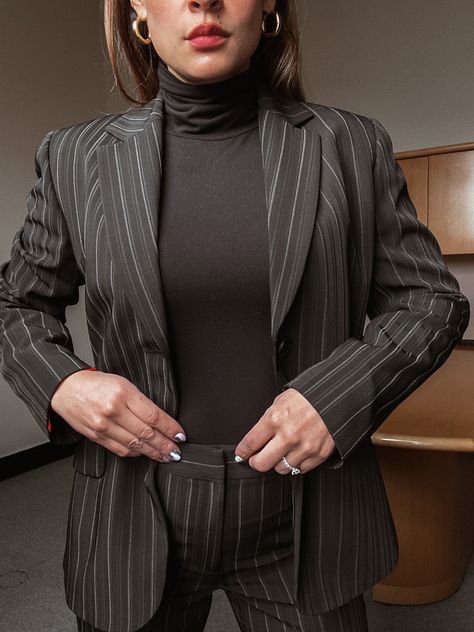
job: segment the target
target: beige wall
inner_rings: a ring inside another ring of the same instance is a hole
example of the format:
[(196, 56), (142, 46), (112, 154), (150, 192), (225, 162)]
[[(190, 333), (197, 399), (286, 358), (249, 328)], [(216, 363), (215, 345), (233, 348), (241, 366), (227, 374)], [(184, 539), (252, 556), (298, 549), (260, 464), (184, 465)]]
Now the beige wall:
[[(0, 189), (0, 261), (9, 260), (12, 237), (22, 224), (26, 213), (25, 199), (36, 179), (34, 168), (34, 153), (41, 139), (49, 130), (98, 116), (109, 108), (107, 89), (111, 84), (110, 79), (106, 80), (103, 47), (100, 38), (101, 28), (100, 3), (96, 0), (84, 0), (80, 2), (15, 0), (14, 4), (0, 0)], [(0, 457), (42, 443), (46, 440), (22, 400), (16, 397), (4, 380), (0, 377)], [(76, 344), (76, 352), (88, 362), (91, 355), (84, 322), (82, 293), (80, 303), (68, 309), (68, 322)]]
[[(474, 142), (474, 4), (473, 0), (399, 0), (392, 2), (373, 0), (319, 2), (315, 0), (297, 0), (301, 20), (304, 46), (304, 76), (308, 100), (353, 111), (379, 120), (390, 133), (395, 151), (469, 142)], [(469, 298), (474, 312), (474, 255), (459, 257), (446, 257), (445, 261)], [(474, 339), (474, 315), (464, 338)]]

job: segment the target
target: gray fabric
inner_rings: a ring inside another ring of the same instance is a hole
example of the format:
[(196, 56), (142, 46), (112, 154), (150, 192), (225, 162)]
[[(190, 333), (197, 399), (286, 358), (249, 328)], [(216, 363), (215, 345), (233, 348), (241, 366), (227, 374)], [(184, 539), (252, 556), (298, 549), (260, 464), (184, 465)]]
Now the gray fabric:
[[(143, 628), (141, 632), (198, 632), (204, 629), (211, 605), (213, 590), (224, 589), (233, 608), (241, 629), (256, 632), (263, 630), (313, 632), (346, 632), (365, 631), (367, 624), (363, 596), (327, 613), (310, 616), (298, 613), (292, 593), (292, 562), (294, 522), (296, 518), (293, 502), (294, 476), (280, 476), (275, 470), (257, 472), (246, 463), (236, 463), (233, 458), (234, 445), (206, 445), (185, 442), (181, 447), (183, 457), (178, 463), (159, 464), (155, 472), (155, 484), (158, 497), (166, 518), (170, 546), (168, 558), (167, 577), (161, 604), (151, 621)], [(99, 631), (78, 618), (78, 630), (85, 632)]]
[[(379, 121), (323, 105), (276, 101), (262, 85), (259, 89), (259, 118), (268, 216), (271, 313), (274, 370), (282, 388), (294, 386), (319, 410), (335, 439), (337, 450), (324, 465), (296, 478), (295, 502), (302, 502), (301, 539), (294, 556), (294, 588), (300, 612), (312, 614), (333, 609), (366, 590), (394, 568), (398, 557), (396, 534), (370, 436), (391, 410), (446, 359), (468, 324), (469, 305), (445, 266), (438, 247), (429, 230), (417, 221), (402, 172), (394, 160), (390, 138)], [(29, 199), (27, 220), (14, 239), (11, 260), (0, 267), (1, 373), (30, 410), (46, 435), (50, 397), (61, 378), (88, 365), (76, 356), (64, 320), (65, 306), (78, 300), (78, 284), (85, 283), (88, 326), (97, 369), (122, 375), (174, 417), (178, 402), (171, 363), (157, 249), (162, 136), (162, 100), (160, 96), (142, 108), (47, 134), (37, 153), (39, 180)], [(77, 442), (75, 479), (71, 498), (65, 559), (66, 602), (77, 615), (106, 632), (134, 632), (152, 618), (162, 598), (168, 548), (164, 518), (152, 483), (156, 463), (144, 457), (121, 458), (81, 436), (56, 417), (50, 439), (55, 442)], [(372, 320), (364, 332), (364, 322), (367, 312)]]
[[(240, 630), (246, 632), (368, 632), (368, 627), (366, 609), (364, 599), (362, 595), (327, 613), (309, 616), (299, 616), (295, 609), (284, 609), (287, 619), (281, 619), (282, 606), (276, 602), (272, 603), (254, 598), (246, 598), (236, 593), (226, 592)], [(156, 616), (137, 632), (203, 632), (212, 603), (212, 594), (189, 606), (184, 610), (169, 610), (162, 617)], [(77, 617), (77, 632), (102, 632), (94, 627)]]

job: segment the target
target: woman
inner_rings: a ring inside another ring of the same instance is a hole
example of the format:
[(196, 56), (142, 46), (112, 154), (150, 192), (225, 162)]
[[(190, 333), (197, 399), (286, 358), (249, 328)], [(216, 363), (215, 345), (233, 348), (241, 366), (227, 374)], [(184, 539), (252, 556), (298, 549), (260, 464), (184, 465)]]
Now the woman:
[[(110, 55), (119, 86), (126, 92), (119, 61), (125, 58), (136, 86), (135, 109), (47, 134), (37, 152), (38, 181), (29, 198), (28, 216), (13, 242), (11, 259), (0, 267), (0, 311), (3, 375), (54, 443), (77, 443), (64, 560), (66, 598), (81, 631), (203, 631), (215, 588), (225, 589), (242, 630), (360, 631), (368, 629), (362, 593), (395, 568), (398, 553), (395, 530), (370, 437), (393, 408), (444, 362), (467, 326), (469, 305), (445, 266), (435, 239), (417, 219), (387, 133), (377, 120), (302, 100), (295, 9), (293, 0), (130, 0), (107, 0), (105, 13)], [(76, 357), (65, 321), (65, 307), (78, 301), (78, 285), (85, 284), (87, 317), (95, 368)]]

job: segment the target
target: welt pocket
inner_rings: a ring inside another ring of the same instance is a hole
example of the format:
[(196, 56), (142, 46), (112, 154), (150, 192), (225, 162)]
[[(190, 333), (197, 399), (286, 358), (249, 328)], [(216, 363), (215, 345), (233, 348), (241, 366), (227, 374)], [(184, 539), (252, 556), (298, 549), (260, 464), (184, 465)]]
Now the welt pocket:
[(142, 348), (143, 352), (151, 354), (156, 354), (163, 355), (163, 351), (159, 348), (151, 346), (143, 346)]
[(102, 446), (84, 437), (83, 437), (76, 447), (73, 457), (73, 466), (75, 470), (81, 474), (95, 478), (100, 478), (105, 474), (106, 458), (106, 449)]

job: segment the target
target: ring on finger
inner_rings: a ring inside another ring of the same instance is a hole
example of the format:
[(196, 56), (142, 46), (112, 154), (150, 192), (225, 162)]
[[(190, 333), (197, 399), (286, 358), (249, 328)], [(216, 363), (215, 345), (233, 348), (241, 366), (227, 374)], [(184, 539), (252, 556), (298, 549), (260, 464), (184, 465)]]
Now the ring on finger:
[(286, 467), (290, 469), (291, 469), (291, 473), (292, 475), (296, 475), (301, 473), (301, 469), (297, 468), (299, 467), (294, 466), (289, 463), (288, 462), (285, 456), (283, 456), (281, 460), (285, 466)]

